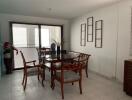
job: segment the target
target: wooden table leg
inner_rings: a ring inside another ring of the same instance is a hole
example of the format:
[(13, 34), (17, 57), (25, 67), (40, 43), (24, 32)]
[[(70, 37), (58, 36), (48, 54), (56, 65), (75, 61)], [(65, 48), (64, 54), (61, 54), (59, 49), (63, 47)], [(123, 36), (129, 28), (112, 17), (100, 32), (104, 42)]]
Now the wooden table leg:
[(53, 70), (52, 61), (51, 63), (51, 89), (53, 85)]

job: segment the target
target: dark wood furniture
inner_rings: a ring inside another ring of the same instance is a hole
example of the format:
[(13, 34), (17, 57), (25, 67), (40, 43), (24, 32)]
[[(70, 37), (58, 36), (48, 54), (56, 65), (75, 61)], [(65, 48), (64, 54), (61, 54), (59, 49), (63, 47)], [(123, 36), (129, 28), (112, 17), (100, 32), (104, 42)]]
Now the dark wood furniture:
[(86, 76), (88, 79), (88, 65), (89, 57), (92, 55), (81, 53), (80, 54), (80, 58), (79, 59), (83, 62), (81, 62), (83, 66), (83, 69), (85, 69)]
[(51, 68), (51, 64), (50, 63), (45, 61), (45, 59), (46, 55), (51, 53), (50, 48), (35, 48), (37, 49), (39, 62), (44, 64), (47, 69), (48, 67), (49, 71)]
[(54, 67), (54, 61), (53, 64), (52, 68), (54, 69), (52, 69), (54, 72), (52, 78), (53, 86), (52, 84), (52, 89), (54, 89), (55, 85), (55, 80), (57, 80), (61, 85), (61, 89), (62, 99), (64, 99), (64, 88), (63, 90), (64, 86), (64, 83), (71, 83), (73, 84), (75, 82), (79, 82), (80, 95), (81, 93), (82, 95), (82, 63), (80, 61), (68, 62), (66, 63), (65, 61), (63, 65), (63, 61), (61, 61), (61, 65), (58, 69), (58, 66), (57, 69), (55, 65)]
[(125, 60), (124, 63), (124, 90), (128, 95), (132, 95), (132, 59), (130, 60)]
[[(44, 69), (43, 64), (36, 64), (38, 65), (35, 64), (36, 60), (30, 61), (27, 62), (25, 59), (25, 58), (22, 51), (20, 51), (20, 53), (22, 57), (24, 67), (23, 72), (23, 78), (22, 83), (24, 90), (26, 89), (27, 79), (28, 75), (29, 76), (37, 75), (38, 79), (39, 80), (40, 80), (40, 76), (43, 78), (44, 78), (45, 73), (42, 72), (44, 72), (43, 69), (44, 71), (43, 67)], [(43, 80), (45, 79), (41, 79)]]
[(46, 48), (45, 47), (41, 48), (36, 48), (38, 55), (39, 62), (43, 62), (43, 58), (45, 57), (46, 53), (46, 52), (50, 51), (50, 48)]
[(53, 74), (53, 66), (60, 67), (62, 61), (63, 62), (70, 62), (75, 58), (80, 55), (79, 54), (79, 52), (77, 55), (77, 52), (74, 56), (74, 53), (67, 53), (69, 52), (66, 53), (62, 54), (64, 53), (56, 54), (52, 54), (46, 55), (45, 60), (45, 61), (50, 63), (51, 65), (51, 88), (53, 84), (52, 80), (54, 79), (52, 79), (53, 77), (52, 78)]
[[(83, 62), (83, 69), (85, 69), (86, 76), (88, 79), (88, 65), (89, 59), (91, 55), (89, 54), (77, 52), (73, 51), (69, 51), (71, 52), (69, 53), (80, 54), (79, 56), (81, 57), (78, 59), (83, 60), (82, 64)], [(77, 58), (73, 59), (76, 60), (76, 59)]]

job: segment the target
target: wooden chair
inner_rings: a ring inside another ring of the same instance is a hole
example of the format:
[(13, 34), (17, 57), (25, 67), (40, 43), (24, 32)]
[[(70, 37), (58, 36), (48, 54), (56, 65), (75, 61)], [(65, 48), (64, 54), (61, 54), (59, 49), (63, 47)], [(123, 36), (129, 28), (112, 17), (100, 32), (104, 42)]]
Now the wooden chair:
[(61, 64), (62, 62), (61, 67), (57, 68), (54, 66), (52, 66), (52, 67), (54, 71), (52, 83), (54, 83), (52, 85), (52, 89), (54, 89), (55, 85), (54, 81), (56, 80), (60, 82), (61, 86), (61, 89), (62, 99), (64, 99), (64, 91), (63, 93), (64, 89), (63, 91), (64, 83), (73, 83), (78, 81), (79, 82), (80, 94), (82, 94), (82, 66), (81, 62), (77, 61), (75, 61), (71, 63), (67, 63), (67, 65), (64, 61), (64, 65), (62, 61)]
[(81, 62), (83, 67), (84, 70), (85, 68), (86, 77), (88, 77), (88, 63), (89, 57), (92, 55), (81, 53), (80, 52), (79, 59), (80, 60), (84, 62)]
[(38, 56), (39, 62), (43, 62), (44, 59), (47, 51), (48, 53), (50, 50), (50, 48), (36, 48), (37, 52), (38, 52)]
[(40, 63), (44, 64), (43, 65), (43, 73), (44, 75), (42, 77), (42, 84), (44, 87), (45, 74), (45, 69), (47, 68), (50, 72), (51, 68), (51, 63), (47, 62), (46, 61), (45, 59), (46, 55), (50, 53), (50, 48), (36, 48), (36, 49), (38, 53), (39, 64)]
[(45, 59), (46, 55), (51, 53), (50, 48), (35, 48), (37, 49), (39, 62), (44, 64), (46, 68), (48, 68), (50, 72), (51, 67), (50, 63), (45, 61)]
[[(27, 79), (28, 75), (29, 76), (37, 75), (38, 79), (39, 80), (40, 80), (40, 76), (43, 78), (45, 74), (44, 71), (43, 72), (44, 69), (43, 64), (36, 64), (38, 65), (35, 64), (36, 60), (26, 62), (25, 58), (21, 50), (20, 53), (22, 57), (24, 67), (23, 72), (23, 79), (22, 83), (24, 90), (26, 89)], [(42, 80), (43, 80), (43, 79), (42, 78)], [(42, 81), (42, 83), (43, 83), (43, 82)], [(43, 70), (42, 70), (42, 69), (43, 69)]]

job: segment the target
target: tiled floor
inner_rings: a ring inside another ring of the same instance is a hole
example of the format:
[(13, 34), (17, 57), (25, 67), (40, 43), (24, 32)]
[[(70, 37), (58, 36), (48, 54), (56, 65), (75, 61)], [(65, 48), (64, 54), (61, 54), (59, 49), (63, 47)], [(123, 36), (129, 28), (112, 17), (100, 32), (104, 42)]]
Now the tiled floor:
[[(26, 90), (24, 93), (21, 83), (22, 79), (22, 71), (17, 71), (10, 75), (4, 76), (0, 82), (0, 100), (61, 100), (61, 97), (60, 86), (58, 82), (55, 83), (57, 83), (54, 92), (50, 87), (50, 76), (48, 71), (46, 74), (46, 76), (45, 87), (42, 87), (40, 82), (38, 81), (36, 76), (30, 77), (29, 78)], [(83, 77), (83, 82), (82, 80), (83, 86), (83, 93), (81, 96), (79, 93), (78, 83), (73, 84), (75, 85), (67, 84), (64, 87), (64, 93), (65, 99), (63, 100), (132, 100), (132, 97), (128, 96), (124, 93), (122, 88), (122, 84), (109, 80), (106, 79), (93, 73), (89, 73), (89, 78), (86, 78), (84, 74)]]

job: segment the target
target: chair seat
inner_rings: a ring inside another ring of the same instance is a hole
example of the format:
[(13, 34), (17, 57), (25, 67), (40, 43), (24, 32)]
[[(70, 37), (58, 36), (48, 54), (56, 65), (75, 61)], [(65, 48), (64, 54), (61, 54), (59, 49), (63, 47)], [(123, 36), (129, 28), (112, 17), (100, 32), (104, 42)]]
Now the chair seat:
[(38, 74), (38, 72), (37, 68), (29, 68), (27, 72), (27, 76), (33, 76)]
[(43, 65), (47, 68), (50, 69), (51, 67), (51, 63), (47, 62)]
[[(71, 81), (80, 79), (80, 76), (76, 73), (72, 71), (64, 71), (64, 81)], [(57, 78), (61, 78), (61, 72), (56, 72), (56, 76)]]
[(62, 62), (56, 62), (58, 63), (54, 63), (53, 65), (55, 68), (56, 69), (60, 69), (62, 64), (60, 63)]
[[(50, 69), (51, 67), (51, 63), (47, 62), (44, 64), (45, 67)], [(56, 68), (60, 68), (61, 67), (61, 63), (56, 63), (52, 65)]]

